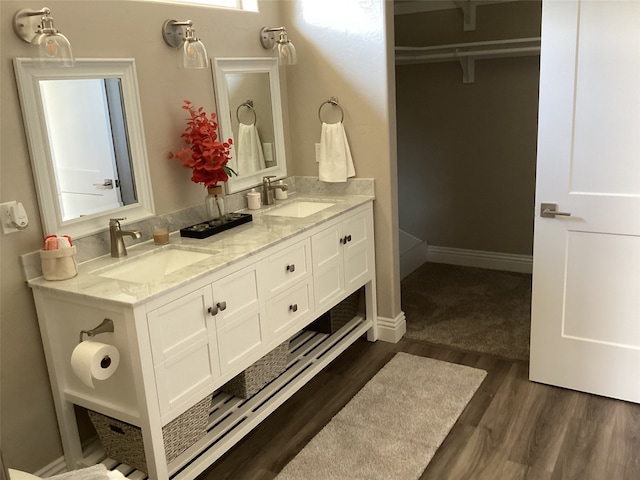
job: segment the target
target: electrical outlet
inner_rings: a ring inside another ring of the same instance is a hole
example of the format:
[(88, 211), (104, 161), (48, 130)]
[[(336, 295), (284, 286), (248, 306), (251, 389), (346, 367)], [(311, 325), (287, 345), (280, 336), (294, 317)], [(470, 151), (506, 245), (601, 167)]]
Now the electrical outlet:
[(320, 143), (315, 143), (315, 158), (317, 163), (321, 162), (320, 161)]
[(9, 202), (0, 204), (0, 220), (2, 224), (2, 229), (4, 234), (14, 233), (19, 231), (19, 229), (13, 226), (10, 217), (10, 206), (16, 205), (16, 201)]

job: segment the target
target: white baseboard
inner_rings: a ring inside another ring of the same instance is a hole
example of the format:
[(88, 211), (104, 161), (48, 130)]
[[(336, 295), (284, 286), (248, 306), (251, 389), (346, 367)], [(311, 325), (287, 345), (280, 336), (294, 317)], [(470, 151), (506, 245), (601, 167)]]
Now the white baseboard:
[(427, 262), (442, 263), (465, 266), (523, 273), (532, 273), (532, 255), (523, 255), (502, 253), (433, 246), (429, 246), (427, 252)]
[(379, 340), (391, 343), (397, 343), (403, 336), (406, 332), (406, 318), (404, 312), (401, 311), (395, 318), (390, 318), (378, 316), (377, 321), (378, 338)]
[(402, 230), (400, 230), (400, 269), (401, 279), (403, 279), (427, 261), (428, 249), (427, 242), (413, 236)]

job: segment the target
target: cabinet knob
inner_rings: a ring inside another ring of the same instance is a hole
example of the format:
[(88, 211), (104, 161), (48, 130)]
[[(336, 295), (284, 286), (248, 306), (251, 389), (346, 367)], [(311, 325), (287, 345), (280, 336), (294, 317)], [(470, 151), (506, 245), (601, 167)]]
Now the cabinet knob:
[(298, 308), (297, 304), (292, 304), (291, 306), (290, 304), (289, 310), (293, 312), (297, 312)]
[(344, 245), (351, 241), (351, 235), (347, 235), (340, 239), (340, 243)]
[(292, 265), (287, 265), (286, 270), (291, 273), (295, 272), (295, 264), (290, 264)]
[(227, 307), (226, 302), (217, 302), (215, 306), (211, 307), (208, 308), (208, 313), (213, 316), (217, 315), (219, 311), (225, 311)]

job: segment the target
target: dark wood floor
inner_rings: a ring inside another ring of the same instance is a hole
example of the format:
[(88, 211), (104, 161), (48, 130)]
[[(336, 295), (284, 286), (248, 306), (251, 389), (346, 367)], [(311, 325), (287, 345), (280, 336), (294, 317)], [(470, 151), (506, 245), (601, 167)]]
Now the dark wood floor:
[(529, 382), (527, 365), (482, 355), (461, 352), (416, 341), (402, 340), (396, 345), (383, 342), (369, 343), (363, 340), (356, 343), (201, 476), (198, 480), (232, 480), (272, 479), (337, 412), (399, 351), (484, 369), (489, 374), (419, 479), (424, 480), (475, 479), (507, 480), (514, 479), (640, 480), (640, 405), (632, 404)]

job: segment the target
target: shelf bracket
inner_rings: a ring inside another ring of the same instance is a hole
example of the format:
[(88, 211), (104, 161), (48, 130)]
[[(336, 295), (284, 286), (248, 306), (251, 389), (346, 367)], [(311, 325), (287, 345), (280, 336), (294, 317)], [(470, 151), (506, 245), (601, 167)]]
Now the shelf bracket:
[(468, 56), (459, 58), (463, 73), (463, 83), (474, 83), (475, 77), (475, 62), (474, 58)]
[(476, 30), (476, 4), (472, 3), (471, 0), (456, 0), (454, 2), (456, 6), (462, 10), (464, 21), (464, 31), (472, 31)]

